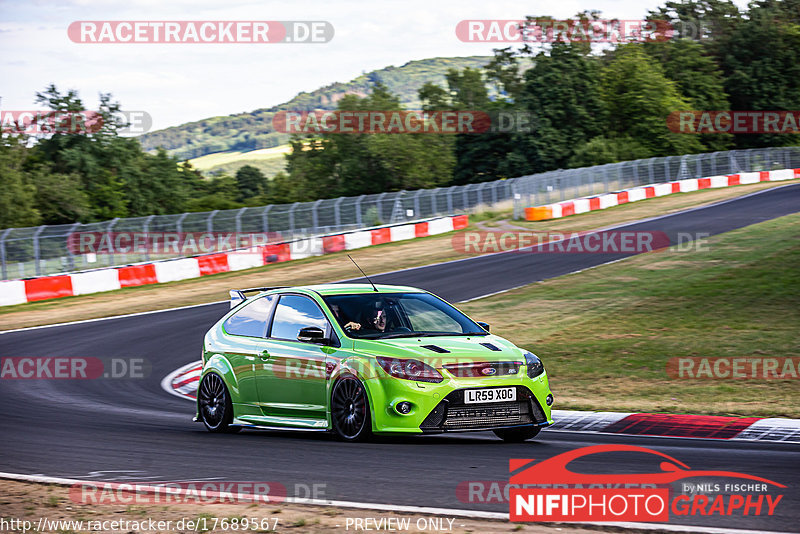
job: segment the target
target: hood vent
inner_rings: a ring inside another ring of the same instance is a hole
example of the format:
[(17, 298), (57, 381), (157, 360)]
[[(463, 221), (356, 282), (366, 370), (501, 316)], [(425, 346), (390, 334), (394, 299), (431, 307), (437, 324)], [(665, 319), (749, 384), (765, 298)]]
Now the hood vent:
[(482, 343), (479, 344), (493, 351), (501, 351), (501, 349), (494, 345), (490, 343), (486, 342)]
[(438, 353), (449, 353), (450, 351), (444, 348), (440, 347), (436, 345), (425, 345), (421, 346), (421, 347), (432, 351)]

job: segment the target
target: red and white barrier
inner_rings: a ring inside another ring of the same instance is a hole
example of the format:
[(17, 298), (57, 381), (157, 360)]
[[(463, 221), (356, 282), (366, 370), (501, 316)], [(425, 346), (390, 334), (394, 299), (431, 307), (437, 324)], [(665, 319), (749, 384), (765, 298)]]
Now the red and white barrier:
[(535, 221), (555, 219), (568, 216), (611, 207), (623, 204), (676, 193), (684, 193), (711, 188), (716, 188), (759, 183), (765, 181), (779, 181), (800, 178), (800, 169), (781, 169), (783, 170), (764, 171), (689, 179), (665, 183), (643, 186), (607, 194), (570, 200), (548, 205), (525, 208), (525, 220)]
[(242, 270), (273, 263), (306, 258), (330, 253), (439, 234), (464, 228), (469, 224), (467, 215), (433, 219), (425, 222), (381, 227), (347, 233), (302, 239), (290, 242), (270, 244), (249, 249), (119, 267), (21, 280), (0, 281), (0, 307), (41, 300), (109, 291), (121, 288), (189, 279), (222, 272)]

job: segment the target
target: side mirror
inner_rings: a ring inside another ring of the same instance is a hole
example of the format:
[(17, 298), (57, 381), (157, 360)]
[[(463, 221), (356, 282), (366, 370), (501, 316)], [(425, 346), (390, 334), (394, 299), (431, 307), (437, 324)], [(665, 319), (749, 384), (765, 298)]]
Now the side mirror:
[(327, 343), (328, 339), (325, 338), (325, 334), (323, 330), (319, 327), (309, 326), (310, 327), (305, 327), (300, 330), (297, 337), (297, 340), (303, 342), (323, 344)]
[(484, 322), (476, 321), (477, 324), (482, 328), (488, 332), (490, 331), (490, 326), (488, 323)]

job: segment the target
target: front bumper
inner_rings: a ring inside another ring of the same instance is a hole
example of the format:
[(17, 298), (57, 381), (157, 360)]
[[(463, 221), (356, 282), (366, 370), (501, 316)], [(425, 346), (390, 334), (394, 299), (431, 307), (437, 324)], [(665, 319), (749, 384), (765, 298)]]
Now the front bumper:
[[(546, 426), (552, 424), (551, 411), (546, 402), (547, 396), (551, 394), (546, 373), (530, 380), (522, 371), (519, 376), (496, 378), (447, 378), (441, 383), (416, 382), (388, 377), (375, 377), (365, 381), (373, 413), (373, 433), (430, 433), (476, 431), (525, 426)], [(517, 391), (516, 401), (473, 404), (464, 404), (464, 390), (502, 387), (515, 386)], [(412, 404), (408, 414), (400, 414), (395, 407), (403, 401)]]

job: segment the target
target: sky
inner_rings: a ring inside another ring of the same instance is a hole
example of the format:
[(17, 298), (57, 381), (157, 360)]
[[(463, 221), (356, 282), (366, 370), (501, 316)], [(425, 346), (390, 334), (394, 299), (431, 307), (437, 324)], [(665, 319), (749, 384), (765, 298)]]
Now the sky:
[[(304, 0), (282, 1), (260, 0), (0, 0), (0, 110), (35, 110), (34, 95), (53, 82), (60, 90), (77, 89), (87, 108), (96, 107), (99, 93), (111, 93), (124, 110), (145, 110), (152, 118), (154, 130), (210, 117), (248, 111), (280, 104), (302, 91), (309, 91), (334, 82), (347, 82), (365, 72), (428, 57), (487, 55), (502, 44), (461, 42), (454, 34), (457, 22), (467, 19), (521, 19), (527, 15), (550, 16), (563, 20), (587, 9), (600, 10), (604, 18), (639, 19), (664, 2), (652, 0), (541, 1), (471, 0), (376, 0), (366, 1)], [(331, 42), (320, 44), (281, 43), (261, 44), (91, 44), (71, 42), (66, 30), (73, 21), (162, 21), (183, 20), (206, 21), (329, 21), (336, 32)], [(741, 9), (747, 2), (736, 1)]]

